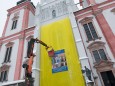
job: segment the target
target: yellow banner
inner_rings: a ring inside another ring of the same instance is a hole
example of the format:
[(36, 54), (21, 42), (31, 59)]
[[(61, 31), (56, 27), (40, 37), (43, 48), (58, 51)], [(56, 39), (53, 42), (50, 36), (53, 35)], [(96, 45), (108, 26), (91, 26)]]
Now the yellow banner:
[(85, 86), (85, 84), (83, 76), (81, 70), (80, 62), (79, 59), (78, 54), (75, 43), (74, 36), (73, 36), (71, 24), (69, 18), (65, 18), (65, 19), (57, 21), (47, 25), (42, 26), (41, 29), (41, 33), (40, 31), (41, 36), (41, 40), (45, 42), (47, 44), (51, 46), (52, 46), (55, 51), (62, 50), (63, 48), (64, 52), (63, 53), (65, 54), (67, 65), (66, 63), (67, 67), (67, 69), (68, 70), (59, 72), (53, 73), (52, 70), (52, 62), (51, 57), (49, 57), (47, 52), (45, 48), (41, 44), (41, 48), (40, 52), (41, 50), (40, 67), (41, 71), (40, 72), (40, 86)]

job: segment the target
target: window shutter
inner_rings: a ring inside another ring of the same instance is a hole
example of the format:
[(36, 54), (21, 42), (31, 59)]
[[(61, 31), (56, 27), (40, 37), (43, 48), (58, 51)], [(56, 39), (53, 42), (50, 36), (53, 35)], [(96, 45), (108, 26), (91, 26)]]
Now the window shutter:
[(98, 37), (94, 27), (91, 21), (90, 23), (88, 23), (89, 26), (93, 37), (94, 39), (98, 39)]
[(7, 71), (4, 71), (4, 74), (3, 81), (6, 81), (7, 79)]
[(17, 20), (15, 20), (14, 26), (14, 30), (16, 28), (17, 24)]
[(0, 76), (2, 82), (3, 80), (4, 72), (1, 72), (1, 78)]
[(12, 29), (11, 30), (15, 29), (17, 25), (18, 20), (14, 20), (12, 24)]
[(9, 51), (7, 62), (11, 61), (10, 60), (12, 50), (12, 46), (11, 48), (10, 46)]
[(7, 48), (5, 56), (4, 62), (7, 62), (8, 52), (9, 52), (9, 48)]
[(94, 51), (93, 52), (94, 57), (97, 63), (98, 62), (100, 61), (100, 57), (98, 51), (96, 50)]
[(28, 41), (27, 52), (27, 57), (30, 57), (28, 56), (30, 51), (29, 49), (30, 45), (29, 47), (30, 43), (30, 41)]
[(12, 29), (11, 30), (15, 29), (14, 28), (14, 22), (15, 24), (14, 20), (12, 24)]
[(103, 60), (107, 60), (107, 57), (103, 49), (99, 49), (99, 51), (100, 55)]
[(88, 40), (91, 41), (92, 39), (92, 37), (89, 29), (87, 24), (84, 24), (83, 26), (85, 30)]

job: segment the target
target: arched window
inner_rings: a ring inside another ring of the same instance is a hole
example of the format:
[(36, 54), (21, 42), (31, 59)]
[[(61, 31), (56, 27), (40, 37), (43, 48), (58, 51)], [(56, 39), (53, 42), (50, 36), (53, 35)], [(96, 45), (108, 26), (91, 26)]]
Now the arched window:
[(92, 57), (94, 57), (94, 61), (97, 63), (103, 60), (106, 61), (107, 61), (109, 57), (108, 56), (106, 49), (104, 45), (106, 43), (98, 41), (96, 42), (94, 42), (89, 45), (88, 48), (91, 52), (92, 53)]
[(56, 11), (54, 9), (52, 12), (52, 17), (55, 18), (56, 16)]
[(19, 12), (15, 13), (13, 18), (12, 21), (12, 25), (11, 30), (12, 30), (16, 29), (19, 16)]
[(10, 42), (6, 44), (6, 51), (4, 61), (3, 63), (11, 62), (10, 61), (12, 51), (12, 47), (14, 43), (12, 42)]
[(92, 21), (93, 17), (86, 17), (84, 18), (79, 22), (82, 24), (82, 25), (84, 29), (85, 35), (86, 33), (87, 41), (87, 42), (98, 39), (100, 39), (100, 37), (99, 37), (95, 27), (93, 23), (93, 19)]

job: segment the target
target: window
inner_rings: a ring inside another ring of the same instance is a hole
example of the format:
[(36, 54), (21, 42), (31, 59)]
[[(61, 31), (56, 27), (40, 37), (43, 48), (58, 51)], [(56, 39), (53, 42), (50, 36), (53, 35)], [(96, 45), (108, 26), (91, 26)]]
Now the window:
[(52, 13), (52, 17), (55, 18), (56, 16), (56, 10), (53, 10)]
[(89, 22), (89, 23), (83, 25), (85, 31), (87, 36), (88, 40), (89, 41), (93, 40), (98, 39), (98, 36), (92, 23), (93, 22)]
[(2, 71), (0, 77), (0, 81), (6, 81), (7, 79), (7, 77), (8, 71)]
[(27, 50), (27, 57), (30, 57), (28, 56), (30, 51), (29, 52), (29, 47), (30, 41), (28, 41)]
[(6, 52), (4, 62), (6, 63), (10, 61), (11, 54), (12, 50), (12, 47), (8, 47), (6, 50)]
[(12, 24), (12, 26), (11, 30), (16, 29), (17, 23), (18, 20), (14, 20)]
[(94, 56), (96, 62), (99, 62), (101, 60), (107, 60), (107, 56), (106, 55), (104, 49), (98, 49), (100, 50), (91, 51), (93, 52), (93, 56)]

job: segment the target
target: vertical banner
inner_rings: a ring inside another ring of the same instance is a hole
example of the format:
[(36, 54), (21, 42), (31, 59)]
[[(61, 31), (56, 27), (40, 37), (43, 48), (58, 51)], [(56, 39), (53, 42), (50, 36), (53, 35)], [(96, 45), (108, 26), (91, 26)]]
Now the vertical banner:
[(64, 19), (56, 21), (46, 25), (43, 26), (39, 29), (41, 30), (40, 33), (41, 34), (40, 39), (50, 46), (55, 50), (54, 54), (56, 54), (52, 57), (51, 57), (48, 55), (53, 53), (48, 53), (44, 47), (45, 46), (41, 46), (40, 51), (40, 82), (40, 86), (85, 86), (85, 84), (81, 69), (80, 61), (79, 60), (79, 56), (77, 51), (75, 42), (74, 37), (72, 30), (71, 23), (69, 19), (70, 18), (64, 18)]
[(55, 54), (54, 57), (51, 58), (52, 62), (52, 73), (54, 73), (66, 71), (68, 70), (66, 59), (65, 53), (64, 49), (56, 51), (55, 50)]

